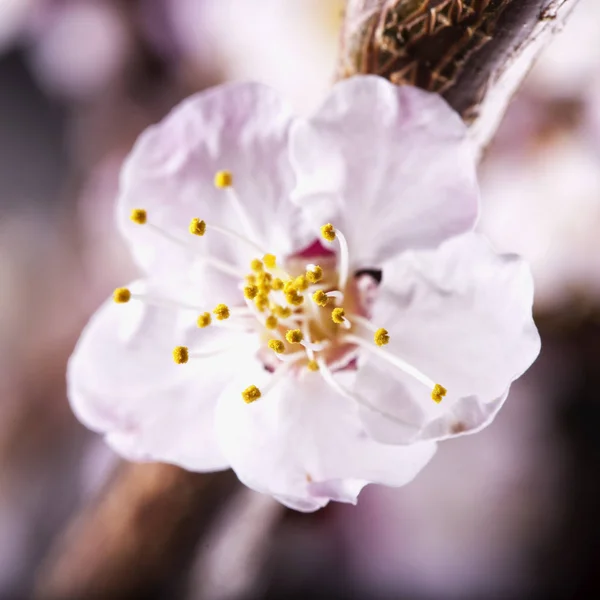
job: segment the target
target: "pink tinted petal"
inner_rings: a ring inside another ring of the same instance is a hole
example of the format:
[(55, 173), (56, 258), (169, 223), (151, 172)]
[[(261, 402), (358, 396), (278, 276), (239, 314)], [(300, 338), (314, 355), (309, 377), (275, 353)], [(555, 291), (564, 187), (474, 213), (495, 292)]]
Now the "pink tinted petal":
[[(214, 327), (201, 330), (195, 326), (196, 312), (159, 308), (132, 299), (129, 303), (117, 305), (109, 299), (97, 312), (86, 327), (69, 362), (67, 378), (69, 398), (74, 411), (82, 422), (92, 429), (108, 435), (108, 442), (125, 456), (139, 460), (161, 460), (175, 463), (194, 470), (209, 470), (228, 466), (219, 451), (212, 427), (214, 407), (218, 397), (229, 378), (232, 364), (254, 348), (255, 336), (239, 331)], [(215, 348), (234, 347), (233, 351), (208, 359), (192, 359), (187, 365), (176, 365), (172, 358), (172, 349), (178, 345), (188, 345), (191, 351), (209, 351)], [(134, 293), (161, 293), (148, 282), (138, 282), (129, 286)]]
[[(258, 253), (253, 248), (210, 231), (202, 237), (192, 236), (187, 229), (192, 218), (204, 219), (207, 223), (230, 228), (260, 243), (266, 252), (289, 254), (303, 247), (308, 240), (306, 228), (302, 227), (300, 211), (288, 200), (295, 179), (287, 156), (288, 133), (292, 117), (290, 111), (273, 90), (258, 84), (229, 84), (193, 96), (181, 103), (160, 123), (150, 128), (140, 137), (127, 161), (122, 174), (119, 207), (119, 223), (140, 265), (147, 270), (187, 270), (193, 258), (208, 254), (244, 267)], [(214, 188), (214, 176), (219, 169), (232, 171), (234, 187), (247, 218), (249, 227), (240, 217), (226, 190)], [(161, 238), (150, 227), (137, 225), (128, 220), (133, 208), (145, 208), (148, 212), (148, 222), (162, 228), (177, 239), (189, 243), (187, 250)]]
[(291, 136), (292, 161), (298, 177), (294, 198), (305, 210), (313, 227), (330, 221), (347, 236), (354, 268), (373, 267), (407, 249), (433, 247), (450, 237), (471, 229), (477, 219), (478, 199), (474, 160), (466, 136), (466, 129), (460, 118), (440, 96), (407, 86), (398, 87), (377, 76), (357, 76), (336, 84), (327, 100), (311, 120), (294, 124)]
[(372, 411), (362, 411), (364, 423), (375, 438), (390, 443), (406, 443), (424, 439), (439, 439), (455, 434), (479, 429), (491, 420), (506, 397), (510, 384), (528, 368), (540, 352), (540, 339), (532, 318), (533, 285), (528, 266), (515, 255), (497, 255), (484, 237), (474, 234), (468, 234), (446, 242), (438, 250), (411, 253), (384, 265), (381, 294), (374, 308), (373, 322), (390, 331), (391, 341), (384, 349), (403, 358), (430, 378), (447, 388), (448, 394), (439, 405), (430, 400), (431, 389), (371, 354), (365, 354), (356, 382), (356, 389), (382, 411), (406, 423), (400, 425)]
[(394, 486), (405, 485), (425, 466), (435, 451), (435, 444), (421, 443), (409, 447), (384, 445), (370, 439), (360, 421), (355, 403), (338, 395), (328, 387), (318, 373), (307, 372), (285, 378), (267, 394), (252, 404), (246, 406), (239, 393), (250, 383), (261, 387), (271, 376), (259, 365), (244, 372), (235, 384), (222, 395), (218, 403), (216, 420), (219, 441), (224, 454), (242, 482), (260, 492), (272, 494), (289, 506), (302, 510), (314, 510), (330, 499), (353, 503), (364, 485), (371, 482)]

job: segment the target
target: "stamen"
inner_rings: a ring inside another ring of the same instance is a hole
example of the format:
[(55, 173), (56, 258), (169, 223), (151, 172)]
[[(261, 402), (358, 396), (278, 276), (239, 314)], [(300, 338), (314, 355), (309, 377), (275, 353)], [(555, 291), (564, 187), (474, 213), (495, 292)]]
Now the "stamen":
[(322, 307), (326, 306), (329, 300), (327, 294), (322, 290), (317, 290), (312, 296), (313, 301), (318, 305)]
[(290, 280), (289, 280), (285, 282), (284, 283), (283, 288), (283, 292), (286, 294), (294, 292), (297, 292), (294, 281)]
[(349, 313), (348, 317), (349, 317), (354, 324), (359, 325), (372, 332), (375, 333), (378, 329), (371, 321), (364, 317), (355, 313)]
[(359, 336), (353, 335), (346, 335), (343, 340), (356, 344), (368, 350), (419, 381), (431, 389), (434, 389), (437, 384), (412, 365), (395, 355), (380, 347), (375, 346), (367, 340)]
[(329, 242), (333, 242), (336, 238), (336, 230), (332, 224), (328, 223), (321, 227), (321, 234), (324, 239)]
[(336, 307), (338, 308), (334, 308), (331, 314), (332, 321), (337, 324), (343, 324), (345, 321), (345, 310), (341, 307)]
[[(242, 224), (244, 230), (251, 240), (257, 240), (258, 238), (252, 224), (245, 209), (233, 187), (233, 174), (229, 171), (224, 170), (216, 172), (214, 179), (214, 183), (217, 188), (225, 191), (234, 207)], [(265, 253), (261, 249), (261, 254)]]
[(382, 346), (388, 344), (390, 340), (389, 332), (384, 328), (380, 328), (375, 331), (374, 336), (374, 341), (377, 346)]
[(245, 389), (242, 393), (242, 397), (245, 403), (250, 404), (254, 402), (260, 398), (262, 394), (258, 387), (251, 385)]
[(345, 236), (337, 229), (337, 238), (340, 248), (339, 273), (338, 286), (341, 291), (345, 290), (349, 275), (349, 251), (347, 242)]
[(244, 393), (249, 392), (251, 396), (257, 394), (250, 388), (256, 388), (260, 395), (252, 400), (253, 401), (261, 397), (266, 397), (269, 392), (276, 386), (283, 377), (298, 360), (294, 361), (286, 362), (278, 367), (267, 383), (263, 388), (262, 392), (255, 386), (251, 386), (242, 393), (243, 398), (247, 403)]
[(234, 277), (238, 279), (243, 278), (243, 272), (239, 270), (235, 267), (224, 261), (218, 259), (211, 256), (203, 256), (199, 258), (205, 263), (226, 274)]
[(132, 295), (128, 288), (116, 288), (113, 293), (113, 301), (119, 304), (123, 303), (127, 303), (131, 299)]
[(263, 256), (263, 261), (266, 267), (270, 269), (275, 269), (276, 267), (276, 256), (268, 253)]
[(316, 284), (322, 279), (323, 275), (323, 270), (320, 266), (311, 264), (307, 266), (307, 270), (305, 274), (306, 279), (312, 284)]
[(250, 268), (256, 273), (259, 273), (263, 271), (263, 264), (261, 260), (257, 259), (253, 259), (250, 264)]
[(308, 288), (310, 284), (309, 283), (304, 275), (300, 275), (296, 277), (294, 281), (294, 285), (297, 290), (304, 291)]
[(268, 308), (269, 304), (269, 300), (267, 295), (262, 293), (260, 293), (254, 298), (254, 302), (257, 309), (261, 312), (263, 312)]
[(278, 324), (278, 318), (273, 315), (269, 315), (265, 320), (265, 327), (272, 330), (277, 328)]
[(431, 395), (432, 399), (433, 400), (437, 403), (440, 403), (445, 395), (447, 394), (447, 392), (446, 388), (445, 388), (439, 384), (435, 384)]
[(189, 352), (187, 347), (183, 346), (176, 346), (173, 351), (173, 358), (175, 363), (180, 364), (186, 364), (189, 359)]
[(243, 288), (244, 297), (250, 300), (254, 299), (257, 295), (259, 291), (257, 286), (255, 285), (248, 285)]
[(199, 328), (203, 328), (208, 327), (211, 323), (212, 320), (209, 312), (204, 312), (204, 313), (200, 315), (197, 319), (197, 325)]
[(291, 344), (301, 343), (303, 340), (303, 332), (299, 329), (295, 329), (293, 330), (291, 329), (286, 332), (285, 336), (287, 341)]
[(345, 290), (349, 274), (349, 251), (347, 241), (344, 235), (330, 223), (321, 227), (321, 233), (323, 238), (328, 241), (332, 242), (337, 239), (340, 247), (339, 264), (338, 270), (339, 274), (338, 286), (342, 291)]
[(245, 280), (248, 285), (255, 285), (256, 283), (256, 276), (253, 274), (249, 274), (245, 276)]
[[(232, 265), (213, 257), (202, 254), (199, 258), (202, 262), (212, 266), (224, 273), (239, 278), (243, 278), (245, 274)], [(193, 252), (198, 250), (194, 246), (185, 242), (163, 229), (149, 222), (146, 226), (158, 235), (172, 243), (184, 249), (184, 250)]]
[(135, 223), (141, 225), (145, 224), (147, 220), (147, 211), (143, 209), (133, 209), (130, 215), (130, 219)]
[(228, 319), (230, 315), (230, 311), (228, 306), (222, 303), (217, 305), (213, 311), (213, 312), (216, 316), (217, 319), (221, 321), (224, 320)]
[(281, 318), (285, 319), (290, 317), (292, 313), (292, 311), (290, 307), (286, 307), (279, 305), (275, 305), (272, 309), (275, 315)]
[(286, 300), (290, 305), (297, 306), (301, 305), (304, 301), (304, 296), (300, 294), (296, 289), (285, 294)]
[(261, 246), (244, 236), (231, 229), (219, 226), (212, 224), (204, 225), (209, 231), (213, 231), (220, 234), (228, 237), (236, 241), (240, 241), (250, 247), (258, 253), (263, 253), (264, 251)]
[(268, 343), (268, 347), (276, 353), (279, 354), (283, 353), (285, 351), (285, 347), (284, 343), (280, 340), (275, 339), (271, 339)]
[(315, 372), (319, 370), (319, 365), (317, 361), (315, 360), (310, 360), (307, 364), (307, 369), (310, 371)]
[(214, 181), (214, 185), (219, 189), (230, 188), (233, 184), (233, 174), (229, 171), (223, 170), (219, 171), (215, 174)]
[(344, 300), (344, 295), (341, 291), (337, 290), (331, 290), (333, 291), (328, 291), (326, 294), (328, 298), (335, 298), (339, 300), (340, 302)]
[(189, 226), (189, 232), (194, 235), (199, 236), (203, 236), (206, 231), (206, 222), (197, 218), (193, 218)]
[(410, 423), (407, 422), (376, 407), (360, 395), (349, 390), (338, 382), (322, 357), (316, 359), (320, 372), (327, 384), (342, 396), (354, 401), (370, 410), (379, 414), (383, 417), (403, 426), (410, 426)]
[(271, 288), (276, 291), (278, 291), (282, 290), (284, 285), (282, 279), (281, 279), (277, 277), (271, 281)]

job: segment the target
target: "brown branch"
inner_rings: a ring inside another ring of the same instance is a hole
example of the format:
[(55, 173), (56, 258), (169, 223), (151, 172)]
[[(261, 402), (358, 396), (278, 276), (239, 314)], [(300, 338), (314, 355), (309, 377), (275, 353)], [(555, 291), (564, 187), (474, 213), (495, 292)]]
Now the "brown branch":
[(509, 101), (545, 42), (561, 27), (577, 0), (348, 0), (342, 39), (338, 75), (342, 78), (361, 73), (378, 74), (397, 84), (412, 84), (443, 95), (470, 125), (473, 136), (480, 150), (486, 145), (495, 131)]
[(160, 464), (133, 464), (123, 463), (101, 496), (75, 519), (55, 546), (37, 574), (35, 598), (42, 600), (62, 600), (86, 598), (126, 598), (135, 597), (152, 598), (169, 597), (170, 587), (190, 564), (199, 539), (238, 484), (233, 473), (193, 474), (172, 466)]

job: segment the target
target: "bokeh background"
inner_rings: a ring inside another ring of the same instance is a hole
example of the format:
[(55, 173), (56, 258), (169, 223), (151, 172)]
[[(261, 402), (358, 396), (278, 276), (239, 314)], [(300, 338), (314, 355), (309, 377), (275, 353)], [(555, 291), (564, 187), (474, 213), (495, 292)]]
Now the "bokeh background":
[[(357, 506), (331, 505), (313, 516), (287, 512), (261, 496), (210, 480), (193, 490), (182, 510), (184, 552), (158, 547), (156, 561), (170, 564), (142, 597), (206, 599), (376, 598), (411, 599), (600, 598), (600, 136), (600, 1), (582, 0), (564, 30), (543, 53), (511, 105), (480, 167), (484, 209), (479, 226), (500, 250), (521, 253), (530, 261), (536, 282), (535, 313), (544, 346), (539, 360), (517, 384), (495, 422), (480, 434), (443, 443), (435, 459), (410, 486), (396, 490), (369, 486)], [(142, 484), (114, 492), (115, 473), (128, 478), (120, 459), (74, 419), (65, 396), (65, 365), (84, 323), (114, 287), (136, 274), (112, 221), (120, 165), (139, 133), (187, 95), (224, 81), (246, 79), (262, 80), (280, 90), (304, 114), (318, 104), (333, 80), (343, 1), (335, 0), (0, 0), (0, 599), (68, 597), (69, 578), (94, 560), (108, 541), (81, 528), (82, 519), (99, 519), (98, 530), (114, 528), (122, 517), (125, 524), (117, 537), (125, 547), (138, 533), (129, 531), (125, 517)], [(147, 577), (148, 564), (110, 550), (123, 564), (98, 566), (99, 580), (111, 581), (117, 591), (123, 570)], [(145, 532), (166, 526), (160, 503), (140, 516)], [(169, 494), (188, 494), (186, 474), (157, 470), (157, 479), (174, 478)], [(185, 513), (205, 510), (207, 501), (225, 508), (199, 525)], [(110, 597), (138, 597), (125, 585)], [(117, 494), (99, 518), (93, 508), (110, 501)]]

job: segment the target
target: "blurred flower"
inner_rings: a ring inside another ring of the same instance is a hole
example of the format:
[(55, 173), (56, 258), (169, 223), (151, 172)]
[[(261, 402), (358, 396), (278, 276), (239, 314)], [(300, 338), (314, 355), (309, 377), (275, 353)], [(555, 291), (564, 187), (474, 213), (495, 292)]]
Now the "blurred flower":
[(216, 2), (201, 2), (197, 0), (168, 0), (166, 9), (170, 15), (170, 23), (181, 52), (188, 60), (201, 66), (212, 62), (231, 80), (259, 80), (275, 88), (290, 101), (296, 110), (307, 112), (315, 107), (328, 90), (333, 80), (344, 1), (340, 0), (285, 0), (255, 0), (249, 3), (236, 0), (220, 0)]
[(588, 295), (600, 298), (600, 257), (597, 251), (597, 232), (600, 225), (600, 173), (597, 159), (575, 135), (569, 134), (547, 142), (525, 157), (507, 155), (493, 157), (482, 173), (482, 185), (485, 208), (482, 214), (481, 228), (500, 250), (511, 249), (523, 254), (531, 263), (536, 285), (536, 302), (541, 310), (557, 309), (573, 299)]
[[(106, 434), (107, 442), (127, 458), (163, 460), (202, 472), (232, 467), (245, 484), (301, 511), (316, 510), (332, 499), (351, 503), (370, 481), (398, 487), (410, 481), (434, 454), (437, 440), (481, 428), (491, 420), (506, 397), (510, 383), (528, 367), (539, 352), (539, 339), (531, 318), (532, 287), (527, 267), (513, 255), (497, 256), (481, 237), (468, 233), (477, 218), (478, 196), (473, 160), (461, 119), (438, 96), (369, 76), (340, 82), (312, 120), (294, 120), (288, 107), (268, 88), (253, 84), (231, 85), (193, 97), (141, 137), (123, 171), (119, 214), (122, 230), (147, 278), (117, 291), (89, 323), (70, 362), (68, 378), (71, 404), (83, 423)], [(329, 249), (315, 241), (317, 227), (330, 220), (321, 230)]]
[(33, 70), (37, 78), (49, 91), (60, 96), (77, 99), (89, 97), (102, 91), (112, 82), (116, 81), (122, 73), (123, 68), (132, 51), (133, 43), (122, 11), (115, 3), (104, 0), (85, 0), (87, 1), (57, 3), (46, 1), (32, 20), (30, 31), (31, 47), (30, 58)]
[(0, 51), (4, 50), (12, 44), (19, 36), (25, 27), (32, 8), (39, 0), (2, 0), (0, 7)]
[(531, 265), (536, 287), (536, 306), (543, 311), (556, 311), (568, 305), (587, 309), (592, 301), (600, 298), (600, 261), (597, 250), (597, 231), (600, 224), (600, 174), (599, 170), (600, 128), (599, 92), (600, 88), (600, 48), (596, 43), (600, 30), (600, 4), (593, 0), (583, 0), (576, 8), (564, 31), (556, 37), (543, 53), (511, 105), (480, 170), (483, 204), (480, 228), (500, 251), (509, 249), (523, 255)]
[(0, 52), (15, 44), (25, 49), (34, 74), (42, 86), (51, 93), (69, 99), (88, 98), (101, 92), (121, 77), (132, 56), (135, 42), (127, 20), (127, 11), (114, 0), (2, 0), (0, 8)]

